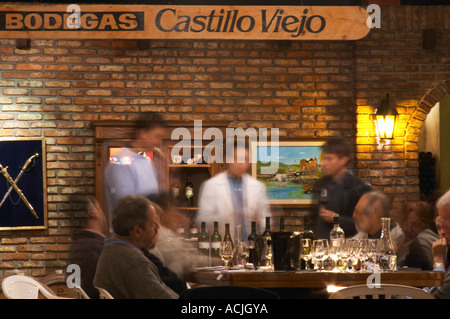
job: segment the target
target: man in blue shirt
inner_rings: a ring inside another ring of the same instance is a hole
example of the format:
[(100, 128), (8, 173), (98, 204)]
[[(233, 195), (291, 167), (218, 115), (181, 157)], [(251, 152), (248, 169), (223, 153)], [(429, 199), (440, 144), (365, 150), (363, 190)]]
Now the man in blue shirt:
[(148, 112), (141, 115), (136, 122), (134, 132), (134, 140), (120, 150), (114, 155), (114, 159), (109, 162), (105, 169), (104, 176), (104, 181), (105, 193), (108, 206), (109, 220), (111, 225), (111, 213), (113, 208), (120, 198), (129, 195), (142, 195), (149, 198), (157, 197), (160, 192), (160, 186), (158, 182), (157, 170), (152, 159), (146, 153), (157, 150), (157, 146), (161, 144), (166, 131), (165, 125), (163, 121), (157, 113)]

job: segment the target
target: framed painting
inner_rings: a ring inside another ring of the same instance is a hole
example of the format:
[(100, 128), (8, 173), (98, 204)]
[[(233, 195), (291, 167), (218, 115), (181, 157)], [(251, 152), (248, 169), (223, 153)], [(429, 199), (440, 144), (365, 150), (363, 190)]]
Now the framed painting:
[(273, 206), (280, 205), (280, 206), (301, 205), (309, 206), (316, 203), (315, 186), (322, 175), (321, 165), (324, 141), (281, 141), (276, 143), (266, 142), (250, 142), (251, 175), (266, 186), (269, 203)]
[(27, 138), (21, 139), (0, 139), (0, 230), (31, 229), (45, 229), (47, 226), (47, 196), (46, 173), (46, 155), (45, 140), (40, 138), (32, 139)]

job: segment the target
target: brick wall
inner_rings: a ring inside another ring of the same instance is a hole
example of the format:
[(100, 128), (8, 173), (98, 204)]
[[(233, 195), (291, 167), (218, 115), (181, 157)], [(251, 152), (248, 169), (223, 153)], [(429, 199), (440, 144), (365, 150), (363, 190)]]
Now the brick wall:
[[(15, 40), (0, 39), (0, 137), (45, 137), (47, 145), (48, 204), (49, 228), (44, 231), (9, 231), (1, 233), (0, 276), (16, 268), (23, 269), (34, 275), (42, 275), (64, 267), (69, 246), (71, 229), (77, 222), (68, 204), (68, 195), (79, 190), (94, 192), (94, 145), (93, 132), (89, 125), (91, 120), (132, 119), (141, 111), (159, 111), (169, 120), (229, 121), (233, 127), (278, 127), (282, 137), (297, 139), (305, 138), (322, 139), (332, 135), (342, 134), (357, 141), (355, 167), (359, 175), (394, 197), (396, 203), (419, 199), (417, 160), (417, 140), (422, 122), (433, 105), (448, 93), (450, 76), (449, 63), (450, 7), (400, 7), (382, 7), (382, 29), (373, 29), (368, 36), (360, 41), (316, 41), (294, 42), (260, 41), (151, 41), (149, 50), (139, 50), (137, 40), (31, 40), (31, 50), (17, 50)], [(378, 147), (373, 119), (374, 111), (387, 92), (395, 99), (400, 114), (399, 137), (383, 148)], [(308, 213), (308, 209), (293, 209), (288, 211), (274, 210), (274, 216), (287, 215), (286, 223), (291, 230), (302, 230), (302, 216)], [(422, 50), (422, 29), (436, 28), (438, 37), (436, 49)]]

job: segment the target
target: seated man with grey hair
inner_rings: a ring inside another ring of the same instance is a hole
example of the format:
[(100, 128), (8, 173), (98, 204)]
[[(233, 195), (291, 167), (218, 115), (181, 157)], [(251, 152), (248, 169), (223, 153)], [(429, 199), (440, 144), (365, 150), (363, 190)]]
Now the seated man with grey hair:
[[(353, 238), (358, 239), (366, 238), (373, 239), (380, 239), (382, 228), (382, 222), (381, 218), (386, 217), (390, 217), (391, 204), (387, 195), (379, 191), (372, 191), (363, 195), (358, 202), (353, 213), (353, 217), (355, 220), (355, 225), (358, 232)], [(391, 237), (394, 242), (399, 243), (403, 240), (404, 235), (399, 225), (395, 221), (391, 220), (390, 228), (391, 232)]]
[(445, 273), (443, 285), (431, 288), (430, 292), (433, 293), (436, 298), (443, 299), (450, 299), (450, 256), (449, 252), (450, 234), (450, 190), (440, 197), (436, 203), (437, 213), (436, 220), (439, 236), (440, 238), (433, 243), (432, 247), (432, 251), (434, 262), (434, 267), (433, 271), (441, 271)]
[(116, 299), (177, 299), (178, 295), (163, 282), (159, 275), (157, 267), (140, 250), (154, 247), (157, 240), (159, 225), (155, 208), (148, 199), (140, 195), (128, 195), (118, 201), (113, 211), (112, 225), (115, 234), (113, 238), (105, 240), (105, 245), (99, 259), (94, 280), (94, 286), (105, 289)]

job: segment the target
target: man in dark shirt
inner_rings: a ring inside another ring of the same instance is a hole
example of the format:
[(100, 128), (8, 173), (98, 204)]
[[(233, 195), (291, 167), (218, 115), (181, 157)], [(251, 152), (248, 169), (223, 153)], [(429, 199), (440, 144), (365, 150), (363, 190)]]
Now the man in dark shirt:
[(324, 176), (319, 183), (319, 204), (316, 211), (316, 237), (319, 238), (329, 239), (330, 232), (333, 227), (333, 218), (336, 213), (338, 215), (340, 227), (344, 230), (346, 238), (352, 236), (356, 233), (355, 223), (352, 216), (355, 207), (362, 195), (372, 189), (371, 185), (356, 176), (347, 168), (352, 154), (352, 147), (348, 141), (342, 137), (333, 137), (327, 141), (324, 147), (324, 151), (321, 164)]

